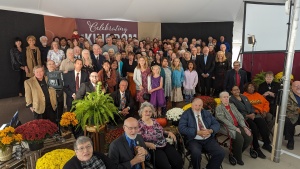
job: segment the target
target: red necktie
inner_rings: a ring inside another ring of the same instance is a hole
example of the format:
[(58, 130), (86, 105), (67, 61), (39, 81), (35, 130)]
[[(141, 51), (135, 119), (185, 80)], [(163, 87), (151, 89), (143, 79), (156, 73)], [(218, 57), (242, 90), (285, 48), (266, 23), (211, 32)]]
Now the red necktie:
[(238, 73), (238, 71), (236, 71), (236, 84), (239, 88), (240, 84), (240, 77)]
[(77, 73), (76, 80), (76, 93), (79, 89), (79, 73)]

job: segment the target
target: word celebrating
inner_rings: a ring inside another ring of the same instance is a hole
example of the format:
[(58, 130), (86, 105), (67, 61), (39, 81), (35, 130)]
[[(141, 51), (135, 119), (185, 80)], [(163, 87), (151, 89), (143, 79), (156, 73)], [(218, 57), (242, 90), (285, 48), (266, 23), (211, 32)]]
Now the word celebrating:
[(103, 23), (99, 26), (98, 27), (98, 22), (91, 23), (90, 21), (87, 21), (87, 25), (88, 25), (91, 32), (100, 31), (122, 31), (122, 34), (126, 34), (126, 33), (128, 29), (125, 26), (124, 28), (118, 25), (114, 26), (111, 26), (108, 22), (107, 24)]

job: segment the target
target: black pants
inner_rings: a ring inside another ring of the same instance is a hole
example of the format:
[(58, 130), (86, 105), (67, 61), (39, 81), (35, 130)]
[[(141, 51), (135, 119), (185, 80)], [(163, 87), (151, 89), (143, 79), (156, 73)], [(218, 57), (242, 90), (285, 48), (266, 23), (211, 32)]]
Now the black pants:
[(167, 143), (168, 144), (164, 147), (160, 148), (157, 147), (155, 151), (150, 150), (151, 156), (153, 158), (155, 158), (155, 165), (157, 169), (182, 169), (183, 167), (183, 162), (179, 152), (177, 152), (175, 148)]
[(26, 78), (26, 75), (24, 70), (20, 69), (19, 74), (18, 84), (19, 90), (18, 92), (24, 94), (25, 93), (24, 90), (25, 92), (24, 86), (24, 82)]
[(34, 119), (47, 119), (56, 124), (56, 112), (51, 108), (53, 107), (46, 107), (45, 112), (42, 114), (38, 114), (35, 112), (33, 112), (34, 116)]
[(285, 136), (285, 140), (293, 141), (294, 140), (295, 128), (296, 125), (300, 125), (300, 117), (299, 115), (297, 122), (294, 124), (292, 123), (290, 119), (286, 117), (285, 122), (285, 126), (284, 130)]
[(200, 75), (200, 81), (201, 91), (201, 95), (210, 96), (211, 84), (211, 79), (210, 77), (204, 78), (203, 79), (202, 75)]
[(255, 149), (259, 148), (258, 137), (259, 132), (263, 140), (264, 144), (269, 145), (271, 142), (269, 138), (269, 134), (270, 134), (269, 130), (267, 126), (267, 124), (263, 118), (255, 118), (254, 120), (250, 119), (248, 119), (246, 120), (248, 124), (250, 129), (251, 129), (253, 137), (253, 148)]
[(241, 133), (237, 132), (236, 131), (236, 135), (235, 139), (232, 139), (232, 152), (234, 157), (238, 160), (242, 160), (242, 154), (245, 149), (249, 146), (252, 141), (252, 136), (249, 136), (247, 135), (242, 127), (238, 126), (241, 131)]
[(211, 157), (206, 167), (208, 169), (219, 169), (223, 160), (225, 156), (225, 152), (224, 150), (218, 143), (214, 138), (211, 137), (205, 140), (193, 140), (188, 143), (188, 149), (190, 150), (191, 154), (191, 158), (192, 164), (194, 169), (199, 169), (201, 168), (201, 164), (202, 150), (203, 149), (211, 155)]

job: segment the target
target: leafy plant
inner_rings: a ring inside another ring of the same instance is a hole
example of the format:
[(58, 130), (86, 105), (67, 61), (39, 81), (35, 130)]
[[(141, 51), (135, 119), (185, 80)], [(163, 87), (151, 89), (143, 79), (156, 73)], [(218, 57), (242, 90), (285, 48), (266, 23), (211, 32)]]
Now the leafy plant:
[(71, 110), (71, 111), (76, 113), (76, 117), (80, 126), (84, 129), (86, 125), (91, 126), (96, 126), (97, 131), (98, 130), (100, 126), (106, 123), (111, 120), (112, 120), (116, 123), (114, 119), (114, 114), (119, 115), (118, 113), (118, 109), (114, 104), (114, 102), (112, 98), (109, 94), (105, 94), (101, 89), (102, 82), (98, 82), (97, 87), (95, 92), (87, 93), (87, 95), (81, 100), (76, 100), (72, 102), (73, 106)]
[(262, 83), (265, 82), (265, 78), (266, 72), (262, 71), (261, 72), (255, 75), (252, 81), (256, 86), (258, 86)]

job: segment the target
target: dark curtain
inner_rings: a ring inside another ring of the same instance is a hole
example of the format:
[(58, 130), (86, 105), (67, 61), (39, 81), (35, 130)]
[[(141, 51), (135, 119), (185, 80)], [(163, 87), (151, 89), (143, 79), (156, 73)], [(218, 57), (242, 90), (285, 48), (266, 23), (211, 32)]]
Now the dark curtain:
[(0, 48), (1, 53), (0, 58), (0, 80), (1, 78), (0, 85), (0, 99), (9, 97), (18, 96), (18, 72), (13, 71), (11, 67), (10, 57), (9, 50), (13, 47), (14, 43), (14, 37), (20, 37), (23, 41), (23, 47), (27, 46), (26, 37), (29, 35), (34, 35), (37, 40), (38, 45), (39, 43), (39, 37), (45, 34), (44, 19), (43, 15), (39, 15), (26, 13), (16, 12), (10, 11), (0, 10), (0, 19), (1, 23), (0, 30), (0, 39), (1, 43)]
[(234, 22), (202, 22), (200, 23), (162, 23), (161, 26), (161, 31), (162, 39), (169, 39), (173, 36), (176, 36), (177, 38), (182, 37), (182, 38), (186, 37), (190, 40), (188, 41), (191, 42), (191, 39), (194, 38), (199, 39), (200, 37), (203, 41), (207, 42), (207, 37), (211, 36), (219, 41), (219, 37), (223, 35), (225, 37), (225, 41), (227, 41), (230, 45), (232, 50), (233, 23)]
[[(262, 71), (272, 71), (275, 75), (280, 72), (284, 70), (284, 61), (285, 53), (281, 52), (277, 52), (275, 53), (254, 53), (253, 56), (253, 66), (252, 66), (251, 65), (252, 59), (252, 54), (250, 53), (244, 53), (243, 56), (243, 68), (247, 71), (251, 72), (251, 66), (252, 67), (252, 77), (256, 74), (261, 72)], [(294, 56), (293, 66), (292, 73), (294, 76), (295, 80), (300, 80), (300, 52), (296, 52)]]

